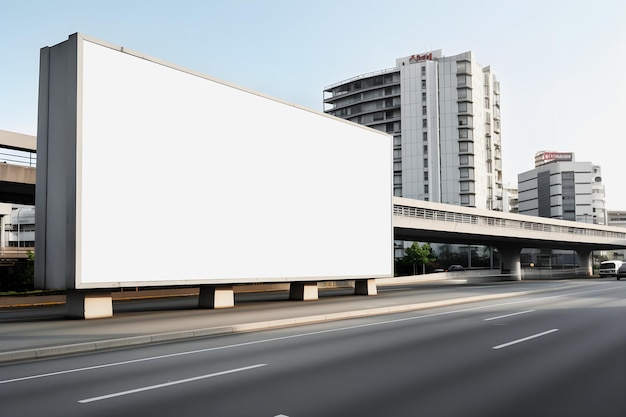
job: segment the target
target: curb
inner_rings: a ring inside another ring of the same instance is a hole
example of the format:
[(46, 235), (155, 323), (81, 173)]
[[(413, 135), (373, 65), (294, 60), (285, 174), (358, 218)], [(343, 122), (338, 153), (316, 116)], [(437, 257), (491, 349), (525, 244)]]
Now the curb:
[(475, 296), (437, 301), (349, 311), (266, 321), (197, 329), (121, 338), (57, 346), (36, 348), (9, 352), (0, 352), (0, 365), (12, 362), (49, 358), (73, 354), (93, 352), (110, 349), (129, 347), (203, 337), (269, 329), (322, 322), (406, 312), (483, 301), (533, 294), (539, 292), (545, 292), (545, 290), (525, 291)]

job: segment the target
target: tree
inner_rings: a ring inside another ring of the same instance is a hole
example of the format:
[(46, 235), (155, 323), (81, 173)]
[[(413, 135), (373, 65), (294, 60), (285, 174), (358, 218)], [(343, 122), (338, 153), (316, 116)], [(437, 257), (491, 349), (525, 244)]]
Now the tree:
[(425, 273), (426, 264), (427, 265), (436, 261), (438, 259), (432, 254), (432, 249), (428, 243), (421, 245), (417, 242), (413, 242), (411, 246), (405, 249), (405, 254), (404, 261), (409, 264), (413, 265), (413, 274), (416, 275), (416, 265), (421, 264), (422, 266), (422, 273)]

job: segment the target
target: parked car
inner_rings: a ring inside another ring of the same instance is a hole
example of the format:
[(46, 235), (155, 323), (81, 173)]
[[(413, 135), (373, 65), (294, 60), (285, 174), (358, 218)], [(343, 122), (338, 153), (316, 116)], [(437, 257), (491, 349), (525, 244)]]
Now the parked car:
[(464, 271), (464, 267), (460, 265), (450, 265), (448, 269), (448, 271)]
[(616, 274), (617, 280), (619, 280), (622, 278), (626, 278), (626, 263), (622, 263), (622, 264), (619, 268)]
[(600, 277), (617, 276), (617, 272), (623, 263), (622, 261), (616, 260), (607, 261), (601, 262), (599, 269), (599, 273)]

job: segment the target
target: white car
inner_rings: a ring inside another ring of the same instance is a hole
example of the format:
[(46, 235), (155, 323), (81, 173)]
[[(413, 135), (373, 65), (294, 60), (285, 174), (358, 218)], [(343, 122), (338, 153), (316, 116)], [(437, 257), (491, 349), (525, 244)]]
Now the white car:
[(613, 260), (611, 261), (607, 261), (601, 262), (599, 270), (600, 277), (617, 276), (618, 269), (621, 267), (624, 262), (617, 260)]

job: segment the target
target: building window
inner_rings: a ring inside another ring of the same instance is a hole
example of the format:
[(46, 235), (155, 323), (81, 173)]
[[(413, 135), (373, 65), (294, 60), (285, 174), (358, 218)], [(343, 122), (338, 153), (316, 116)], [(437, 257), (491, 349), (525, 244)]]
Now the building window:
[(563, 220), (569, 220), (576, 221), (575, 213), (576, 209), (575, 194), (575, 173), (571, 171), (566, 171), (561, 173), (562, 183), (562, 192)]
[(421, 75), (422, 77), (426, 76), (426, 70), (425, 66), (422, 66), (421, 69)]
[(424, 158), (424, 168), (427, 168), (428, 166), (428, 158)]
[(466, 113), (468, 110), (468, 103), (466, 102), (460, 102), (462, 103), (458, 103), (458, 112), (461, 113)]
[(426, 102), (427, 101), (426, 98), (426, 92), (422, 92), (422, 102)]
[(460, 155), (459, 158), (459, 164), (463, 166), (465, 166), (469, 165), (469, 159), (468, 155)]
[(468, 130), (466, 129), (459, 129), (459, 138), (462, 139), (467, 139), (468, 137)]
[(429, 193), (429, 186), (428, 184), (424, 184), (424, 193), (427, 194)]
[(467, 168), (461, 168), (460, 171), (460, 178), (468, 178), (470, 177), (469, 173), (469, 169)]
[(422, 127), (425, 128), (427, 128), (428, 124), (427, 126), (427, 119), (423, 119)]
[(427, 132), (423, 132), (423, 141), (427, 141), (428, 139), (428, 134)]
[(429, 179), (429, 173), (428, 171), (424, 171), (424, 181), (428, 181)]
[(539, 217), (544, 217), (548, 218), (551, 217), (551, 194), (550, 190), (551, 186), (550, 182), (550, 171), (543, 171), (537, 173), (537, 208)]
[(470, 190), (470, 182), (468, 181), (461, 181), (460, 184), (460, 191), (463, 192), (469, 192)]
[(427, 106), (422, 106), (422, 115), (425, 116), (427, 115)]
[(428, 152), (428, 145), (423, 145), (423, 150), (424, 154), (427, 154)]
[(422, 89), (426, 89), (426, 80), (421, 80), (421, 87)]
[(467, 142), (459, 142), (459, 152), (469, 152), (469, 143)]

